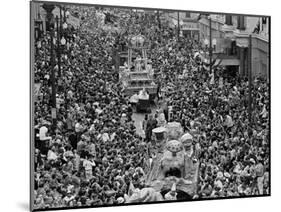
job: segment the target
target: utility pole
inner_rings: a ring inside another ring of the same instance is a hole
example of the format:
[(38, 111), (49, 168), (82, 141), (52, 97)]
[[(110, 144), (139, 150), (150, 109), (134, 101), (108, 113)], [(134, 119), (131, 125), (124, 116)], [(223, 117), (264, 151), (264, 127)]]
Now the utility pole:
[(51, 78), (51, 85), (52, 91), (51, 98), (52, 108), (51, 112), (52, 120), (53, 123), (52, 124), (53, 131), (55, 131), (56, 127), (57, 120), (56, 119), (56, 91), (55, 78), (54, 61), (54, 57), (53, 50), (54, 52), (53, 40), (54, 36), (53, 38), (54, 29), (53, 26), (55, 26), (51, 24), (53, 20), (53, 16), (52, 11), (54, 10), (55, 6), (51, 4), (46, 4), (48, 3), (42, 5), (43, 8), (46, 12), (47, 13), (47, 17), (48, 25), (50, 26), (49, 29), (51, 42), (51, 49), (50, 56), (51, 56), (50, 60)]
[(58, 16), (56, 16), (57, 33), (57, 52), (58, 68), (58, 77), (61, 77), (61, 51), (60, 47), (61, 33), (61, 26), (59, 26), (59, 23)]
[(66, 22), (66, 7), (64, 5), (64, 22)]
[(249, 131), (252, 126), (252, 35), (249, 35), (249, 45), (248, 50), (249, 48), (248, 57), (248, 82), (249, 86), (248, 93), (248, 113), (249, 127)]
[(51, 82), (52, 92), (51, 97), (52, 95), (52, 109), (51, 114), (52, 112), (53, 125), (53, 129), (55, 132), (57, 120), (56, 119), (56, 86), (55, 77), (54, 60), (54, 53), (53, 34), (53, 30), (49, 33), (51, 33)]
[(210, 69), (210, 73), (212, 73), (212, 47), (213, 49), (212, 44), (212, 23), (211, 16), (209, 16), (209, 34), (210, 32), (209, 41), (209, 55)]
[(177, 27), (178, 25), (177, 32), (177, 36), (179, 42), (180, 29), (180, 25), (179, 14), (179, 10), (177, 13)]
[(160, 17), (159, 10), (157, 10), (157, 14), (158, 26), (160, 30), (161, 28), (161, 24)]
[(60, 17), (60, 31), (62, 28), (62, 6), (60, 4), (59, 8), (60, 14), (59, 19)]

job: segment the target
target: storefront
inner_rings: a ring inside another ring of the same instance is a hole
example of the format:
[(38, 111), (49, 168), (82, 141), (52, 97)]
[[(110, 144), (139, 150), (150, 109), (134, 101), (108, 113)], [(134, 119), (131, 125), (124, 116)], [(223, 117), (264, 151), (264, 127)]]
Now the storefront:
[(199, 30), (198, 23), (192, 20), (187, 21), (189, 22), (183, 21), (182, 28), (182, 35), (187, 38), (199, 41)]

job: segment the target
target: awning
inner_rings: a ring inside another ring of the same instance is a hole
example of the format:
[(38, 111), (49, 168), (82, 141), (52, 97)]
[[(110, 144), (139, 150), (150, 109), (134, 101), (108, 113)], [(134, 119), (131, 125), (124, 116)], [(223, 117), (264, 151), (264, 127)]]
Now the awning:
[(223, 59), (220, 65), (225, 66), (239, 66), (240, 65), (240, 61), (237, 59)]
[[(240, 64), (240, 60), (238, 59), (222, 59), (222, 60), (218, 58), (213, 65), (213, 67), (215, 67), (219, 65), (222, 66), (239, 66)], [(209, 61), (207, 58), (205, 62), (206, 64), (202, 66), (206, 69), (209, 69)]]

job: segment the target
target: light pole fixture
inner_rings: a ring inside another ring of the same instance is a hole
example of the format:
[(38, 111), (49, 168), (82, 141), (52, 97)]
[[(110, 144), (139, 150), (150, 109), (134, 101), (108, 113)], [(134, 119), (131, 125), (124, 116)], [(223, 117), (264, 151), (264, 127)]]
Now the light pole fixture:
[(61, 45), (65, 46), (64, 45), (66, 44), (66, 40), (63, 36), (61, 40)]

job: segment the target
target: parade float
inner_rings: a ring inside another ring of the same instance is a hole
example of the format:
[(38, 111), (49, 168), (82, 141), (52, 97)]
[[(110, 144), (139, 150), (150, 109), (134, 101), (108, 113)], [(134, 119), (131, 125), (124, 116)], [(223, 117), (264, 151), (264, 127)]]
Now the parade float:
[(156, 96), (157, 92), (157, 86), (154, 81), (154, 71), (152, 67), (151, 62), (147, 57), (147, 51), (149, 47), (149, 41), (146, 40), (145, 36), (139, 34), (139, 35), (130, 36), (128, 40), (128, 51), (126, 57), (120, 58), (124, 63), (124, 65), (119, 67), (119, 78), (123, 86), (126, 95), (131, 97), (134, 96), (130, 101), (136, 104), (139, 110), (145, 109), (149, 106), (149, 102), (153, 100)]
[[(151, 161), (148, 169), (146, 172), (146, 187), (140, 190), (133, 188), (131, 194), (125, 198), (127, 203), (136, 202), (148, 202), (172, 200), (188, 200), (193, 198), (197, 193), (199, 163), (196, 156), (193, 144), (194, 137), (189, 132), (183, 132), (183, 130), (180, 123), (176, 122), (168, 122), (165, 127), (161, 127), (154, 132), (162, 134), (157, 142), (159, 142), (159, 150), (155, 158)], [(174, 198), (170, 198), (170, 193), (174, 193)]]
[(147, 186), (154, 188), (156, 192), (160, 192), (163, 196), (172, 189), (173, 185), (175, 186), (177, 194), (177, 200), (184, 199), (190, 199), (196, 194), (197, 188), (198, 175), (199, 163), (195, 157), (193, 143), (193, 137), (189, 132), (184, 132), (182, 128), (180, 123), (176, 122), (169, 122), (164, 128), (166, 130), (159, 130), (160, 136), (157, 137), (161, 139), (157, 141), (162, 143), (162, 147), (160, 151), (152, 163), (151, 167), (147, 174), (147, 180), (146, 182)]

